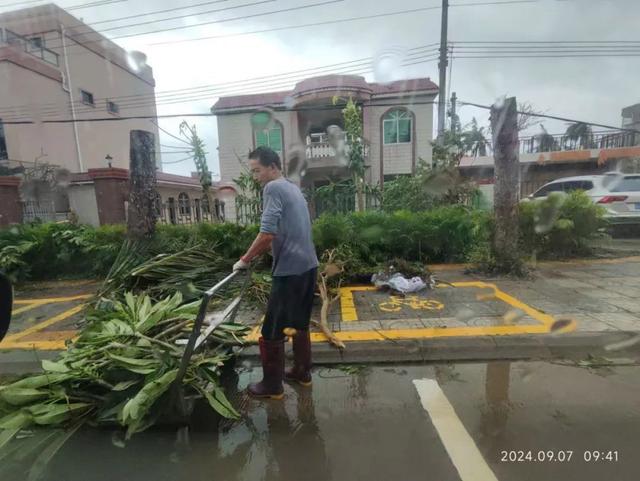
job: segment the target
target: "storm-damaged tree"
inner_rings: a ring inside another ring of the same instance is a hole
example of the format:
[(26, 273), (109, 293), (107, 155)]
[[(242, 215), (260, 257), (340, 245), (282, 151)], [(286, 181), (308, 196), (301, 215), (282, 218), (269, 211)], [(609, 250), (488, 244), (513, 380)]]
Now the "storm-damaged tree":
[(209, 170), (207, 163), (204, 143), (197, 133), (196, 126), (194, 125), (190, 126), (185, 120), (180, 125), (180, 133), (187, 141), (191, 145), (190, 154), (192, 157), (204, 192), (207, 193), (212, 184), (211, 172)]
[(156, 185), (155, 138), (151, 132), (133, 129), (130, 134), (129, 201), (127, 223), (127, 238), (136, 241), (151, 238), (155, 231), (155, 226), (158, 214), (158, 195)]

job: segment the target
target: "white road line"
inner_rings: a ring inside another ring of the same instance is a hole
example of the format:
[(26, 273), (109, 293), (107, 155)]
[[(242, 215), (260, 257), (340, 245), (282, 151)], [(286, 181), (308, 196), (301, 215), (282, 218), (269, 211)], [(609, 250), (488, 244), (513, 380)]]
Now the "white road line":
[(428, 379), (418, 379), (412, 380), (417, 390), (424, 408), (429, 415), (452, 462), (456, 468), (462, 481), (498, 481), (496, 477), (484, 459), (473, 440), (458, 417), (436, 380)]

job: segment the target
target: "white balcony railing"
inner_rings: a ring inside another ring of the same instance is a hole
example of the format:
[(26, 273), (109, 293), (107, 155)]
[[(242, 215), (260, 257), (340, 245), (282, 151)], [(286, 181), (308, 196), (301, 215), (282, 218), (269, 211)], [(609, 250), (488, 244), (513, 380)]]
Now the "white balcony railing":
[[(336, 147), (340, 150), (343, 150), (344, 156), (348, 157), (350, 150), (350, 148), (344, 139), (338, 139), (335, 145), (327, 140), (326, 134), (317, 134), (315, 138), (311, 136), (307, 137), (306, 154), (306, 158), (312, 161), (317, 160), (333, 158), (337, 158)], [(369, 151), (369, 147), (366, 142), (364, 145), (364, 153), (365, 159), (368, 158)]]

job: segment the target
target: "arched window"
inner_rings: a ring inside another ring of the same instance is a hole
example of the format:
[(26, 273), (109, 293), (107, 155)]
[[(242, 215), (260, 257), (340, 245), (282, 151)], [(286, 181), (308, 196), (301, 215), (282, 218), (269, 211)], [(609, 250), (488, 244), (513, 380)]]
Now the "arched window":
[(412, 118), (411, 113), (405, 110), (397, 109), (388, 112), (383, 119), (383, 131), (384, 145), (389, 144), (410, 143), (412, 140)]
[(209, 197), (206, 195), (201, 198), (201, 206), (203, 214), (207, 214), (207, 216), (210, 212), (210, 202)]
[(279, 121), (273, 119), (268, 112), (257, 112), (252, 117), (251, 121), (253, 129), (254, 141), (255, 147), (263, 146), (267, 146), (277, 152), (282, 159), (283, 151), (283, 138), (282, 127)]
[(183, 193), (180, 193), (178, 197), (178, 201), (179, 211), (180, 215), (190, 215), (191, 213), (191, 208), (190, 204), (189, 197), (186, 193), (182, 192)]

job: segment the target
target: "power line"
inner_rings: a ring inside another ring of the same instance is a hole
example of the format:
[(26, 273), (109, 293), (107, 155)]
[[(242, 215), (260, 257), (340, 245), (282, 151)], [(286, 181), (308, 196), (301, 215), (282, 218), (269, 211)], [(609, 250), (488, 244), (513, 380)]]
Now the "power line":
[[(148, 120), (168, 118), (203, 117), (213, 117), (218, 115), (211, 113), (183, 113), (179, 114), (151, 115), (124, 116), (116, 117), (112, 116), (108, 117), (80, 119), (57, 119), (43, 120), (39, 122), (31, 120), (9, 121), (3, 122), (3, 124), (10, 125), (32, 125), (37, 123), (48, 124), (59, 124), (89, 122), (114, 122), (130, 120)], [(288, 108), (286, 107), (274, 107), (273, 111), (303, 111), (336, 110), (341, 108), (338, 106), (330, 105), (325, 106), (297, 107)], [(433, 105), (435, 101), (413, 101), (410, 105)], [(380, 104), (386, 107), (401, 106), (407, 106), (406, 102), (397, 104), (388, 103)], [(153, 123), (161, 130), (166, 133), (157, 123)], [(250, 108), (258, 108), (257, 106)]]
[[(190, 25), (183, 25), (161, 29), (115, 36), (110, 38), (111, 41), (118, 39), (142, 36), (157, 33), (162, 33), (170, 31), (181, 30), (215, 24), (260, 17), (282, 13), (301, 10), (343, 2), (345, 0), (326, 0), (322, 2), (291, 7), (283, 9), (246, 15), (242, 16), (197, 23)], [(103, 41), (101, 40), (83, 42), (85, 45), (91, 43), (100, 43)], [(131, 27), (135, 26), (133, 23)]]
[[(143, 108), (146, 106), (151, 107), (163, 105), (170, 105), (178, 103), (186, 103), (206, 100), (210, 100), (224, 94), (241, 94), (246, 93), (251, 94), (255, 94), (273, 91), (274, 88), (278, 88), (290, 85), (291, 81), (282, 81), (287, 83), (271, 84), (271, 87), (262, 85), (260, 93), (256, 87), (245, 86), (243, 90), (233, 89), (209, 94), (204, 96), (200, 94), (196, 96), (176, 98), (160, 102), (157, 104), (152, 103), (146, 104), (132, 105), (121, 107), (121, 111), (134, 108)], [(372, 68), (340, 72), (343, 74), (363, 74), (373, 72)], [(417, 60), (413, 62), (408, 62), (402, 65), (408, 66), (437, 60), (437, 57), (433, 57), (422, 60)]]
[[(209, 93), (211, 96), (220, 91), (229, 91), (229, 87), (256, 85), (266, 84), (271, 89), (275, 82), (289, 78), (293, 78), (291, 82), (298, 78), (305, 78), (323, 73), (328, 70), (332, 73), (340, 69), (370, 65), (373, 60), (372, 56), (364, 58), (292, 71), (280, 74), (267, 75), (244, 80), (225, 82), (181, 89), (168, 90), (155, 94), (143, 94), (95, 99), (95, 101), (108, 100), (122, 102), (138, 99), (147, 99), (155, 104), (160, 103), (163, 99), (174, 98), (180, 95)], [(423, 55), (436, 50), (432, 48), (436, 43), (409, 49), (409, 53), (407, 59), (415, 55)], [(0, 108), (0, 112), (17, 112), (22, 110), (29, 114), (34, 106), (19, 105), (8, 107)], [(45, 114), (59, 111), (59, 105), (55, 103), (41, 104), (41, 113)], [(83, 111), (88, 112), (94, 111), (94, 107), (88, 107)], [(66, 104), (71, 107), (71, 101)], [(76, 104), (81, 105), (80, 100)], [(83, 112), (82, 108), (78, 113)]]
[(186, 147), (181, 146), (177, 146), (167, 145), (160, 144), (160, 147), (164, 148), (179, 149), (183, 149)]
[[(268, 12), (258, 13), (239, 17), (203, 22), (191, 25), (184, 25), (162, 29), (116, 36), (111, 38), (111, 40), (148, 35), (155, 33), (161, 33), (176, 30), (180, 30), (202, 26), (252, 18), (304, 9), (336, 3), (339, 3), (345, 0), (328, 0), (321, 3), (291, 7), (279, 10)], [(510, 1), (492, 2), (480, 2), (455, 4), (451, 6), (465, 7), (474, 6), (501, 5), (527, 3), (536, 3), (540, 0), (508, 0)], [(131, 24), (130, 27), (136, 26), (136, 24)], [(440, 8), (434, 6), (433, 9)]]
[[(240, 92), (259, 93), (258, 90), (276, 91), (285, 88), (289, 88), (298, 81), (305, 79), (310, 75), (327, 74), (359, 74), (368, 73), (373, 70), (371, 60), (365, 61), (338, 69), (332, 68), (294, 76), (287, 75), (267, 81), (243, 81), (226, 87), (209, 89), (205, 91), (180, 93), (162, 97), (154, 102), (150, 99), (139, 99), (124, 103), (119, 107), (122, 109), (142, 107), (146, 105), (165, 105), (186, 100), (207, 100), (230, 94), (239, 94)], [(400, 65), (407, 66), (428, 61), (435, 60), (435, 56), (427, 52), (421, 53), (417, 52)], [(91, 108), (83, 112), (92, 112)]]
[(176, 140), (189, 146), (191, 146), (191, 144), (187, 141), (186, 140), (175, 135), (162, 128), (157, 122), (155, 122), (151, 119), (149, 119), (152, 124), (156, 126), (159, 130), (163, 132), (167, 135), (175, 140)]
[[(272, 91), (291, 87), (292, 84), (309, 76), (328, 73), (339, 74), (364, 74), (372, 71), (372, 62), (368, 59), (363, 62), (353, 63), (339, 69), (331, 67), (319, 71), (317, 67), (313, 72), (306, 71), (302, 74), (292, 75), (282, 75), (264, 80), (241, 81), (230, 84), (223, 84), (219, 86), (212, 86), (203, 91), (191, 92), (179, 92), (155, 100), (152, 96), (124, 103), (119, 105), (121, 110), (137, 107), (166, 105), (189, 100), (209, 100), (224, 95), (245, 93), (258, 93), (262, 90)], [(436, 59), (426, 55), (407, 58), (416, 62), (403, 62), (405, 66), (413, 65)], [(40, 112), (44, 116), (59, 113), (60, 109), (47, 109)], [(95, 107), (87, 107), (76, 112), (79, 113), (95, 112)], [(12, 116), (28, 115), (30, 112), (24, 113), (17, 112)]]
[(160, 162), (164, 165), (181, 163), (186, 161), (189, 160), (193, 160), (193, 158), (191, 157), (187, 157), (180, 160), (174, 161), (162, 161)]
[(585, 43), (611, 44), (626, 43), (640, 43), (640, 40), (569, 40), (550, 40), (548, 41), (452, 41), (452, 43), (459, 44), (553, 44), (574, 43), (578, 44)]
[[(580, 123), (613, 130), (640, 133), (640, 130), (616, 127), (609, 125), (574, 119), (552, 115), (532, 112), (527, 112), (517, 111), (518, 114), (527, 116), (528, 117), (534, 117), (551, 119), (571, 123)], [(492, 110), (492, 106), (485, 105), (464, 101), (460, 101), (460, 104), (472, 106), (488, 110)]]
[(105, 6), (117, 3), (123, 3), (129, 0), (105, 0), (103, 1), (98, 1), (89, 3), (66, 7), (63, 9), (68, 10), (73, 10)]
[[(61, 7), (65, 10), (73, 10), (104, 6), (111, 4), (118, 3), (122, 3), (128, 0), (101, 0), (88, 3), (75, 5), (67, 7)], [(9, 7), (23, 5), (31, 5), (37, 3), (42, 3), (43, 0), (34, 0), (32, 1), (27, 1), (15, 2), (7, 4), (0, 5), (0, 8), (4, 8)], [(34, 7), (24, 7), (27, 8), (36, 8)]]
[(636, 57), (640, 56), (640, 53), (616, 54), (587, 54), (581, 55), (577, 54), (559, 55), (548, 54), (538, 55), (465, 55), (456, 55), (455, 58), (460, 59), (493, 59), (510, 58), (515, 59), (538, 58), (578, 58), (583, 57), (587, 58), (600, 57), (612, 58), (619, 57)]
[[(131, 24), (111, 27), (100, 30), (101, 34), (105, 32), (121, 29), (141, 26), (167, 21), (176, 20), (189, 17), (196, 15), (203, 15), (247, 7), (268, 3), (272, 3), (277, 0), (261, 0), (261, 1), (250, 3), (237, 5), (211, 10), (201, 12), (197, 12), (166, 18)], [(83, 35), (87, 33), (93, 33), (91, 32), (79, 33), (79, 35)], [(186, 7), (182, 7), (183, 10)]]
[(339, 19), (306, 24), (278, 27), (260, 30), (221, 35), (201, 37), (151, 43), (150, 46), (157, 45), (162, 45), (182, 43), (205, 40), (212, 39), (226, 38), (240, 36), (272, 32), (291, 29), (296, 29), (333, 24), (343, 23), (361, 20), (408, 14), (440, 9), (440, 6), (432, 6), (407, 10), (362, 16)]
[[(222, 3), (230, 1), (228, 0), (215, 0), (186, 6), (176, 7), (168, 9), (160, 10), (121, 17), (113, 19), (102, 20), (93, 22), (87, 25), (91, 26), (106, 23), (110, 23), (128, 19), (137, 18), (164, 13), (166, 13), (204, 6), (208, 5)], [(194, 13), (194, 15), (198, 15), (201, 13)]]

